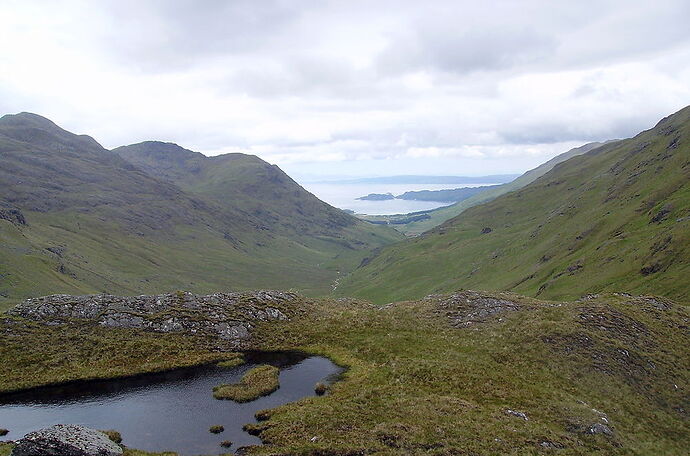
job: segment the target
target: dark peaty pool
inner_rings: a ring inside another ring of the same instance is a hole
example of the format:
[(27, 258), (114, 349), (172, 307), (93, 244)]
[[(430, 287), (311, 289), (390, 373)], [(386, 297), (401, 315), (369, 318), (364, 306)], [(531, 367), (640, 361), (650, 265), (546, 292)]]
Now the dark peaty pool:
[[(276, 407), (314, 394), (314, 385), (318, 382), (331, 383), (344, 370), (324, 357), (308, 357), (295, 353), (254, 353), (247, 356), (249, 363), (235, 368), (222, 368), (215, 365), (209, 365), (123, 379), (102, 381), (94, 381), (42, 388), (0, 397), (0, 428), (7, 428), (10, 432), (4, 440), (18, 440), (29, 432), (59, 423), (79, 424), (98, 429), (115, 429), (123, 435), (123, 445), (152, 452), (174, 451), (184, 455), (213, 454), (227, 453), (241, 446), (262, 443), (259, 439), (242, 431), (242, 425), (255, 422), (254, 413), (259, 410)], [(245, 404), (213, 399), (212, 388), (218, 384), (237, 382), (248, 369), (260, 364), (271, 364), (281, 368), (279, 389), (270, 395)], [(209, 427), (213, 425), (224, 425), (225, 431), (219, 434), (209, 433)], [(231, 440), (234, 444), (229, 450), (220, 446), (220, 441)]]

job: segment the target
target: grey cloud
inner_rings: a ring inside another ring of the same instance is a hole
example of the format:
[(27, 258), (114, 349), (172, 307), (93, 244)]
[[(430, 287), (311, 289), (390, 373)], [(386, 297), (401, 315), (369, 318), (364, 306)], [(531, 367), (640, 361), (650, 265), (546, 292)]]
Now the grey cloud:
[(278, 0), (229, 0), (160, 0), (144, 2), (136, 0), (118, 0), (106, 3), (109, 26), (99, 34), (102, 46), (113, 50), (116, 57), (123, 62), (145, 71), (170, 71), (188, 67), (204, 59), (215, 57), (249, 53), (268, 48), (277, 50), (286, 43), (282, 42), (284, 31), (300, 17), (305, 5)]
[(444, 26), (434, 25), (427, 25), (395, 42), (380, 55), (377, 64), (380, 71), (385, 74), (403, 71), (426, 70), (437, 70), (462, 74), (478, 71), (499, 70), (536, 62), (553, 53), (557, 45), (553, 38), (537, 31), (522, 27), (508, 27), (499, 31), (481, 28), (463, 31), (461, 27), (454, 27), (450, 24)]

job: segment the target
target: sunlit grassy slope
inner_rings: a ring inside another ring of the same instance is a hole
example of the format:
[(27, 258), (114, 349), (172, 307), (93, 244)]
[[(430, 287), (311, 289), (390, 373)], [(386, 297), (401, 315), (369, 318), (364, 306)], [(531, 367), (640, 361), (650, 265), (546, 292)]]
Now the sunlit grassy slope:
[(364, 220), (368, 220), (377, 222), (388, 221), (392, 223), (396, 221), (401, 222), (405, 220), (416, 220), (403, 223), (396, 223), (391, 225), (397, 230), (409, 236), (415, 236), (431, 229), (460, 214), (467, 209), (492, 200), (502, 195), (519, 189), (529, 184), (552, 169), (558, 164), (575, 156), (583, 154), (603, 144), (604, 143), (593, 142), (570, 150), (557, 156), (537, 167), (527, 172), (510, 182), (489, 188), (475, 195), (451, 205), (427, 211), (422, 211), (410, 214), (375, 216), (359, 216)]
[(341, 282), (340, 293), (370, 298), (378, 302), (419, 297), (429, 293), (466, 288), (512, 290), (532, 296), (562, 298), (606, 290), (655, 293), (686, 300), (690, 289), (690, 138), (690, 107), (659, 121), (657, 126), (630, 139), (610, 143), (568, 160), (526, 187), (465, 211), (459, 216), (422, 236), (388, 248)]
[[(212, 173), (203, 180), (192, 178), (197, 186), (220, 187), (224, 191), (212, 194), (140, 169), (88, 137), (75, 135), (36, 115), (24, 113), (0, 118), (0, 308), (26, 297), (62, 292), (77, 293), (109, 292), (126, 294), (147, 293), (184, 289), (201, 292), (258, 288), (297, 288), (308, 294), (323, 294), (331, 290), (331, 283), (343, 273), (357, 266), (370, 250), (401, 238), (394, 230), (362, 222), (316, 199), (279, 170), (254, 157), (235, 154), (222, 175)], [(19, 210), (26, 222), (9, 215)]]

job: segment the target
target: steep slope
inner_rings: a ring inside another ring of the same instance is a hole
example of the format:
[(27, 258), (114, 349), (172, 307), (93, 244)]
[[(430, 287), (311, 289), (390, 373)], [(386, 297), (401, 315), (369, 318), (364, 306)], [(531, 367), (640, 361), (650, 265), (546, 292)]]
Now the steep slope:
[(653, 128), (627, 140), (610, 143), (561, 163), (528, 186), (466, 211), (439, 227), (413, 240), (388, 248), (342, 282), (341, 293), (367, 297), (380, 301), (423, 296), (428, 293), (466, 288), (509, 290), (546, 298), (570, 297), (607, 290), (654, 293), (686, 300), (690, 287), (690, 113), (689, 107), (662, 120)]
[(321, 236), (328, 237), (337, 233), (338, 241), (357, 245), (368, 240), (360, 238), (359, 230), (364, 229), (371, 232), (371, 227), (352, 216), (323, 202), (302, 188), (278, 167), (267, 163), (255, 156), (237, 153), (211, 157), (187, 150), (175, 144), (151, 141), (118, 148), (113, 151), (137, 167), (155, 176), (175, 183), (189, 193), (207, 197), (224, 206), (244, 208), (247, 212), (260, 219), (263, 226), (273, 231), (284, 232), (305, 237)]
[[(397, 238), (393, 230), (367, 225), (342, 213), (341, 225), (320, 225), (322, 237), (306, 243), (298, 236), (267, 226), (263, 214), (237, 200), (222, 203), (202, 194), (193, 195), (173, 183), (153, 176), (103, 148), (92, 138), (69, 133), (48, 120), (33, 114), (4, 115), (0, 121), (0, 302), (13, 302), (23, 297), (60, 292), (108, 292), (128, 294), (186, 289), (202, 292), (266, 287), (277, 288), (299, 288), (310, 294), (327, 292), (339, 273), (355, 267), (370, 250)], [(263, 186), (274, 188), (269, 180)], [(332, 217), (338, 221), (339, 210)]]
[[(416, 213), (415, 221), (401, 224), (395, 224), (395, 228), (409, 236), (420, 234), (435, 227), (452, 218), (457, 216), (467, 209), (492, 200), (502, 195), (519, 189), (529, 184), (552, 169), (558, 164), (578, 155), (584, 154), (606, 143), (593, 142), (570, 150), (559, 155), (520, 176), (511, 182), (489, 188), (455, 204), (428, 211)], [(402, 219), (410, 219), (409, 214), (398, 216), (384, 216), (381, 218), (390, 217), (398, 217)], [(362, 217), (366, 220), (382, 221), (378, 219), (370, 217)]]

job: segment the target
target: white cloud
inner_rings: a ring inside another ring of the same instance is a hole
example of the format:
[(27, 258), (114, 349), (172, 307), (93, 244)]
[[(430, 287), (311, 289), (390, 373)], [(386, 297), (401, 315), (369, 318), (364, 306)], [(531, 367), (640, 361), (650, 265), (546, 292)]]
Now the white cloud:
[(209, 154), (244, 150), (289, 168), (356, 172), (358, 165), (364, 174), (384, 174), (390, 170), (417, 170), (436, 174), (520, 172), (580, 143), (631, 135), (687, 104), (690, 97), (690, 35), (686, 34), (690, 3), (683, 0), (551, 2), (547, 0), (473, 2), (467, 1), (314, 1), (302, 2), (278, 1), (70, 1), (54, 2), (10, 0), (0, 3), (0, 112), (34, 111), (77, 133), (89, 133), (108, 147), (150, 139), (167, 140)]

